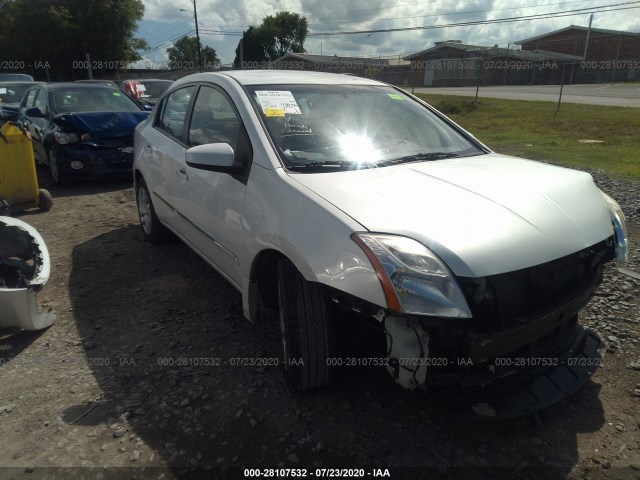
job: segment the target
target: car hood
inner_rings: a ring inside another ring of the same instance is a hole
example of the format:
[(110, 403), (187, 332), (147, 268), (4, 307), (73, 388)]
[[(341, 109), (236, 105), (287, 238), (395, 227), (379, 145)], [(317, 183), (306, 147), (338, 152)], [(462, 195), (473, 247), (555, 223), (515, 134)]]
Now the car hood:
[(611, 236), (613, 232), (609, 210), (590, 174), (547, 164), (495, 154), (398, 165), (383, 168), (315, 174), (289, 174), (292, 178), (336, 206), (370, 231), (404, 235), (418, 240), (443, 259), (456, 275), (469, 277), (494, 275), (526, 268), (565, 256), (597, 243)]
[(132, 132), (139, 123), (148, 117), (149, 112), (144, 111), (138, 112), (102, 112), (68, 113), (55, 115), (54, 122), (63, 127), (68, 126), (77, 129), (89, 132), (119, 132), (128, 131)]

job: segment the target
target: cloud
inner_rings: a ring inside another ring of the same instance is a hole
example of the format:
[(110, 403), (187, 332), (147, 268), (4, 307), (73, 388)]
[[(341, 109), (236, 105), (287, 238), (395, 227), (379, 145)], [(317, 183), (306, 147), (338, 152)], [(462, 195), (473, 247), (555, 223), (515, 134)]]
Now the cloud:
[[(216, 50), (223, 63), (232, 63), (240, 36), (236, 36), (251, 25), (258, 26), (264, 17), (282, 11), (296, 12), (308, 18), (310, 34), (328, 32), (377, 30), (440, 26), (466, 22), (481, 22), (486, 20), (572, 10), (603, 5), (603, 1), (541, 0), (533, 7), (524, 0), (437, 0), (428, 1), (409, 0), (196, 0), (202, 41)], [(575, 16), (487, 25), (464, 26), (367, 34), (322, 36), (308, 35), (305, 47), (309, 53), (359, 56), (406, 55), (431, 47), (435, 41), (454, 39), (473, 44), (506, 46), (510, 43), (572, 25), (588, 25), (589, 15), (585, 13)], [(194, 27), (193, 16), (179, 9), (193, 10), (193, 0), (178, 0), (169, 4), (163, 0), (144, 0), (146, 10), (138, 34), (145, 37), (152, 45), (161, 45)], [(593, 27), (636, 32), (640, 31), (640, 17), (637, 9), (594, 14)]]

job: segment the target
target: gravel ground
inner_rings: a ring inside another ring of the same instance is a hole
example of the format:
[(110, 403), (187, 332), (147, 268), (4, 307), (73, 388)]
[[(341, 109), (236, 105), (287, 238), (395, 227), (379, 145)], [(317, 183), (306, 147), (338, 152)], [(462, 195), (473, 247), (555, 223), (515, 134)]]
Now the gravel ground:
[[(53, 308), (58, 321), (46, 331), (31, 333), (0, 329), (0, 433), (5, 440), (0, 451), (0, 478), (245, 478), (245, 468), (279, 468), (306, 469), (308, 477), (332, 467), (363, 468), (367, 478), (388, 468), (391, 478), (571, 478), (638, 478), (640, 474), (640, 345), (639, 280), (610, 267), (593, 301), (581, 315), (581, 322), (597, 331), (610, 342), (604, 365), (580, 392), (535, 416), (513, 419), (489, 419), (470, 415), (423, 392), (408, 392), (395, 385), (383, 369), (343, 368), (334, 387), (314, 392), (290, 393), (276, 366), (231, 366), (234, 358), (268, 359), (278, 356), (278, 326), (267, 323), (251, 325), (242, 316), (240, 295), (187, 247), (178, 242), (156, 247), (144, 241), (138, 226), (131, 187), (125, 183), (109, 183), (53, 189), (54, 207), (49, 213), (29, 212), (20, 217), (40, 230), (52, 255), (52, 278), (39, 296), (41, 308)], [(594, 172), (597, 183), (622, 204), (630, 223), (631, 253), (627, 268), (640, 273), (640, 194), (637, 185)], [(377, 349), (379, 338), (355, 323), (345, 330), (343, 343), (364, 352)]]

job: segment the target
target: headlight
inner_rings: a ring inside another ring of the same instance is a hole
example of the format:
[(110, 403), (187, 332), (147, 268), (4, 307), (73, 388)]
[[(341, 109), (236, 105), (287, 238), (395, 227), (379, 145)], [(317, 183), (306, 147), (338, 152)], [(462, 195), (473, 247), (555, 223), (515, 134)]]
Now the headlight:
[(55, 132), (54, 137), (57, 143), (62, 144), (72, 144), (78, 142), (79, 138), (77, 134), (72, 132), (71, 133), (59, 132)]
[(86, 142), (91, 141), (92, 137), (89, 133), (83, 133), (80, 137), (80, 139), (84, 142)]
[(381, 234), (362, 234), (352, 234), (353, 240), (361, 247), (372, 263), (380, 279), (387, 298), (389, 308), (394, 311), (414, 314), (449, 317), (471, 318), (471, 313), (463, 294), (450, 271), (440, 259), (423, 245), (416, 241), (406, 237)]
[(616, 245), (615, 252), (615, 261), (620, 262), (626, 262), (628, 259), (628, 243), (626, 223), (626, 219), (620, 205), (615, 200), (605, 193), (601, 191), (601, 193), (610, 210), (611, 218), (614, 229)]

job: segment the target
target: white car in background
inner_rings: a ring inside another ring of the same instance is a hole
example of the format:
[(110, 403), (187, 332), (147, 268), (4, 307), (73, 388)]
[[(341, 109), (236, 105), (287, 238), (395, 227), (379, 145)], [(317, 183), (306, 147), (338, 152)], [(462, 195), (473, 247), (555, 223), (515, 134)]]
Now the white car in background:
[(176, 82), (160, 100), (153, 114), (136, 128), (134, 175), (138, 211), (145, 236), (153, 242), (164, 240), (168, 231), (175, 233), (242, 293), (244, 313), (252, 321), (278, 311), (282, 336), (282, 362), (287, 383), (293, 390), (328, 386), (335, 366), (335, 338), (343, 333), (334, 313), (338, 309), (350, 310), (377, 323), (387, 333), (387, 357), (365, 360), (373, 365), (384, 365), (398, 383), (409, 389), (424, 384), (433, 389), (475, 395), (478, 413), (518, 416), (548, 406), (578, 389), (598, 366), (604, 345), (598, 336), (577, 324), (578, 312), (587, 304), (600, 281), (605, 263), (627, 258), (626, 222), (618, 204), (599, 190), (587, 173), (493, 153), (469, 133), (420, 100), (393, 86), (348, 75), (289, 71), (232, 71), (191, 75)]

